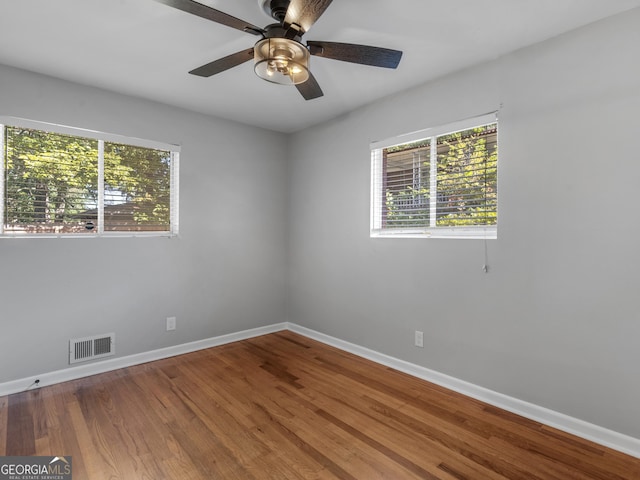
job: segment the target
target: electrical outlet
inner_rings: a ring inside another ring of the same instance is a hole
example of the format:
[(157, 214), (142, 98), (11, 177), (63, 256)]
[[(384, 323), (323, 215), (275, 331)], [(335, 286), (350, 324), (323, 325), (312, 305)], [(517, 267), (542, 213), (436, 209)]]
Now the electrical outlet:
[(423, 332), (421, 331), (415, 331), (415, 340), (414, 338), (415, 345), (416, 347), (420, 347), (422, 348), (424, 347), (423, 340)]
[(176, 330), (176, 317), (167, 317), (166, 320), (166, 329), (167, 331), (171, 331)]

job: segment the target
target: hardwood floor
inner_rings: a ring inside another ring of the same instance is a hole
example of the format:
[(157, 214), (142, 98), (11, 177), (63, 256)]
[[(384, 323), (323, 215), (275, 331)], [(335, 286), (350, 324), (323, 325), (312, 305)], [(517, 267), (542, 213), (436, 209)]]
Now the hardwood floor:
[(580, 439), (289, 332), (282, 332), (14, 395), (0, 398), (0, 455), (72, 455), (74, 480), (127, 479), (209, 479), (361, 479), (514, 479), (603, 480), (640, 479), (640, 460)]

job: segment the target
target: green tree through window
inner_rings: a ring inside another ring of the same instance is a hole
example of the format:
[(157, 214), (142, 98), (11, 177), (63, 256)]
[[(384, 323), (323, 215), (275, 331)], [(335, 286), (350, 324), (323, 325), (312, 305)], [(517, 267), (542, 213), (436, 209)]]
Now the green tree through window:
[[(110, 142), (29, 128), (6, 126), (4, 130), (4, 212), (3, 225), (5, 233), (55, 233), (94, 234), (100, 231), (110, 232), (171, 231), (171, 187), (172, 151)], [(103, 185), (99, 185), (99, 171), (103, 171)], [(100, 225), (99, 210), (101, 205), (104, 221)]]
[(497, 221), (497, 125), (493, 124), (447, 135), (438, 138), (437, 191), (437, 226), (462, 226), (495, 225)]
[[(443, 134), (435, 135), (420, 140), (372, 150), (373, 185), (372, 200), (372, 234), (382, 235), (399, 233), (411, 235), (442, 234), (437, 232), (448, 231), (450, 235), (475, 236), (486, 236), (489, 231), (495, 232), (497, 217), (498, 126), (496, 122)], [(441, 127), (440, 131), (446, 131), (446, 127)]]

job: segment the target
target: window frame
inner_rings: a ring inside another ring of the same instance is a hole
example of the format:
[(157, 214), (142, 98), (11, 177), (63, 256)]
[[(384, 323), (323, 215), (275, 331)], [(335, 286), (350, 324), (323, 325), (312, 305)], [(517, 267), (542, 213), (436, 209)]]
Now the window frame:
[[(437, 169), (437, 154), (434, 153), (437, 137), (454, 133), (494, 123), (498, 124), (497, 111), (450, 123), (397, 136), (380, 141), (370, 143), (371, 157), (370, 224), (370, 238), (445, 238), (468, 239), (497, 239), (497, 225), (465, 226), (450, 227), (442, 226), (415, 226), (404, 228), (386, 228), (382, 226), (384, 205), (383, 196), (383, 150), (387, 148), (421, 141), (431, 140), (431, 162), (435, 162)], [(431, 215), (435, 217), (435, 202), (430, 202)], [(435, 180), (432, 170), (430, 181), (430, 192), (433, 188)]]
[[(177, 237), (179, 233), (179, 176), (180, 146), (172, 144), (69, 126), (8, 116), (0, 116), (0, 238), (67, 238), (136, 237)], [(9, 232), (4, 231), (5, 189), (5, 130), (6, 126), (38, 130), (50, 133), (80, 137), (98, 141), (99, 156), (98, 161), (98, 224), (95, 232), (89, 235), (74, 233), (49, 233)], [(131, 146), (166, 151), (170, 152), (170, 213), (169, 230), (163, 231), (104, 231), (104, 143), (126, 144)]]

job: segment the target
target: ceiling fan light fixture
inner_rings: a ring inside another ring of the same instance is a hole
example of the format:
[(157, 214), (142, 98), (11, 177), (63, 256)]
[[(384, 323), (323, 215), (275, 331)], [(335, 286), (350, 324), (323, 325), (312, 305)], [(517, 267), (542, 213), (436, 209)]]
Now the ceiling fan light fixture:
[(261, 78), (269, 82), (286, 85), (294, 85), (306, 82), (309, 77), (309, 64), (310, 54), (308, 49), (303, 45), (297, 41), (285, 38), (266, 38), (256, 43), (254, 47), (254, 71)]

